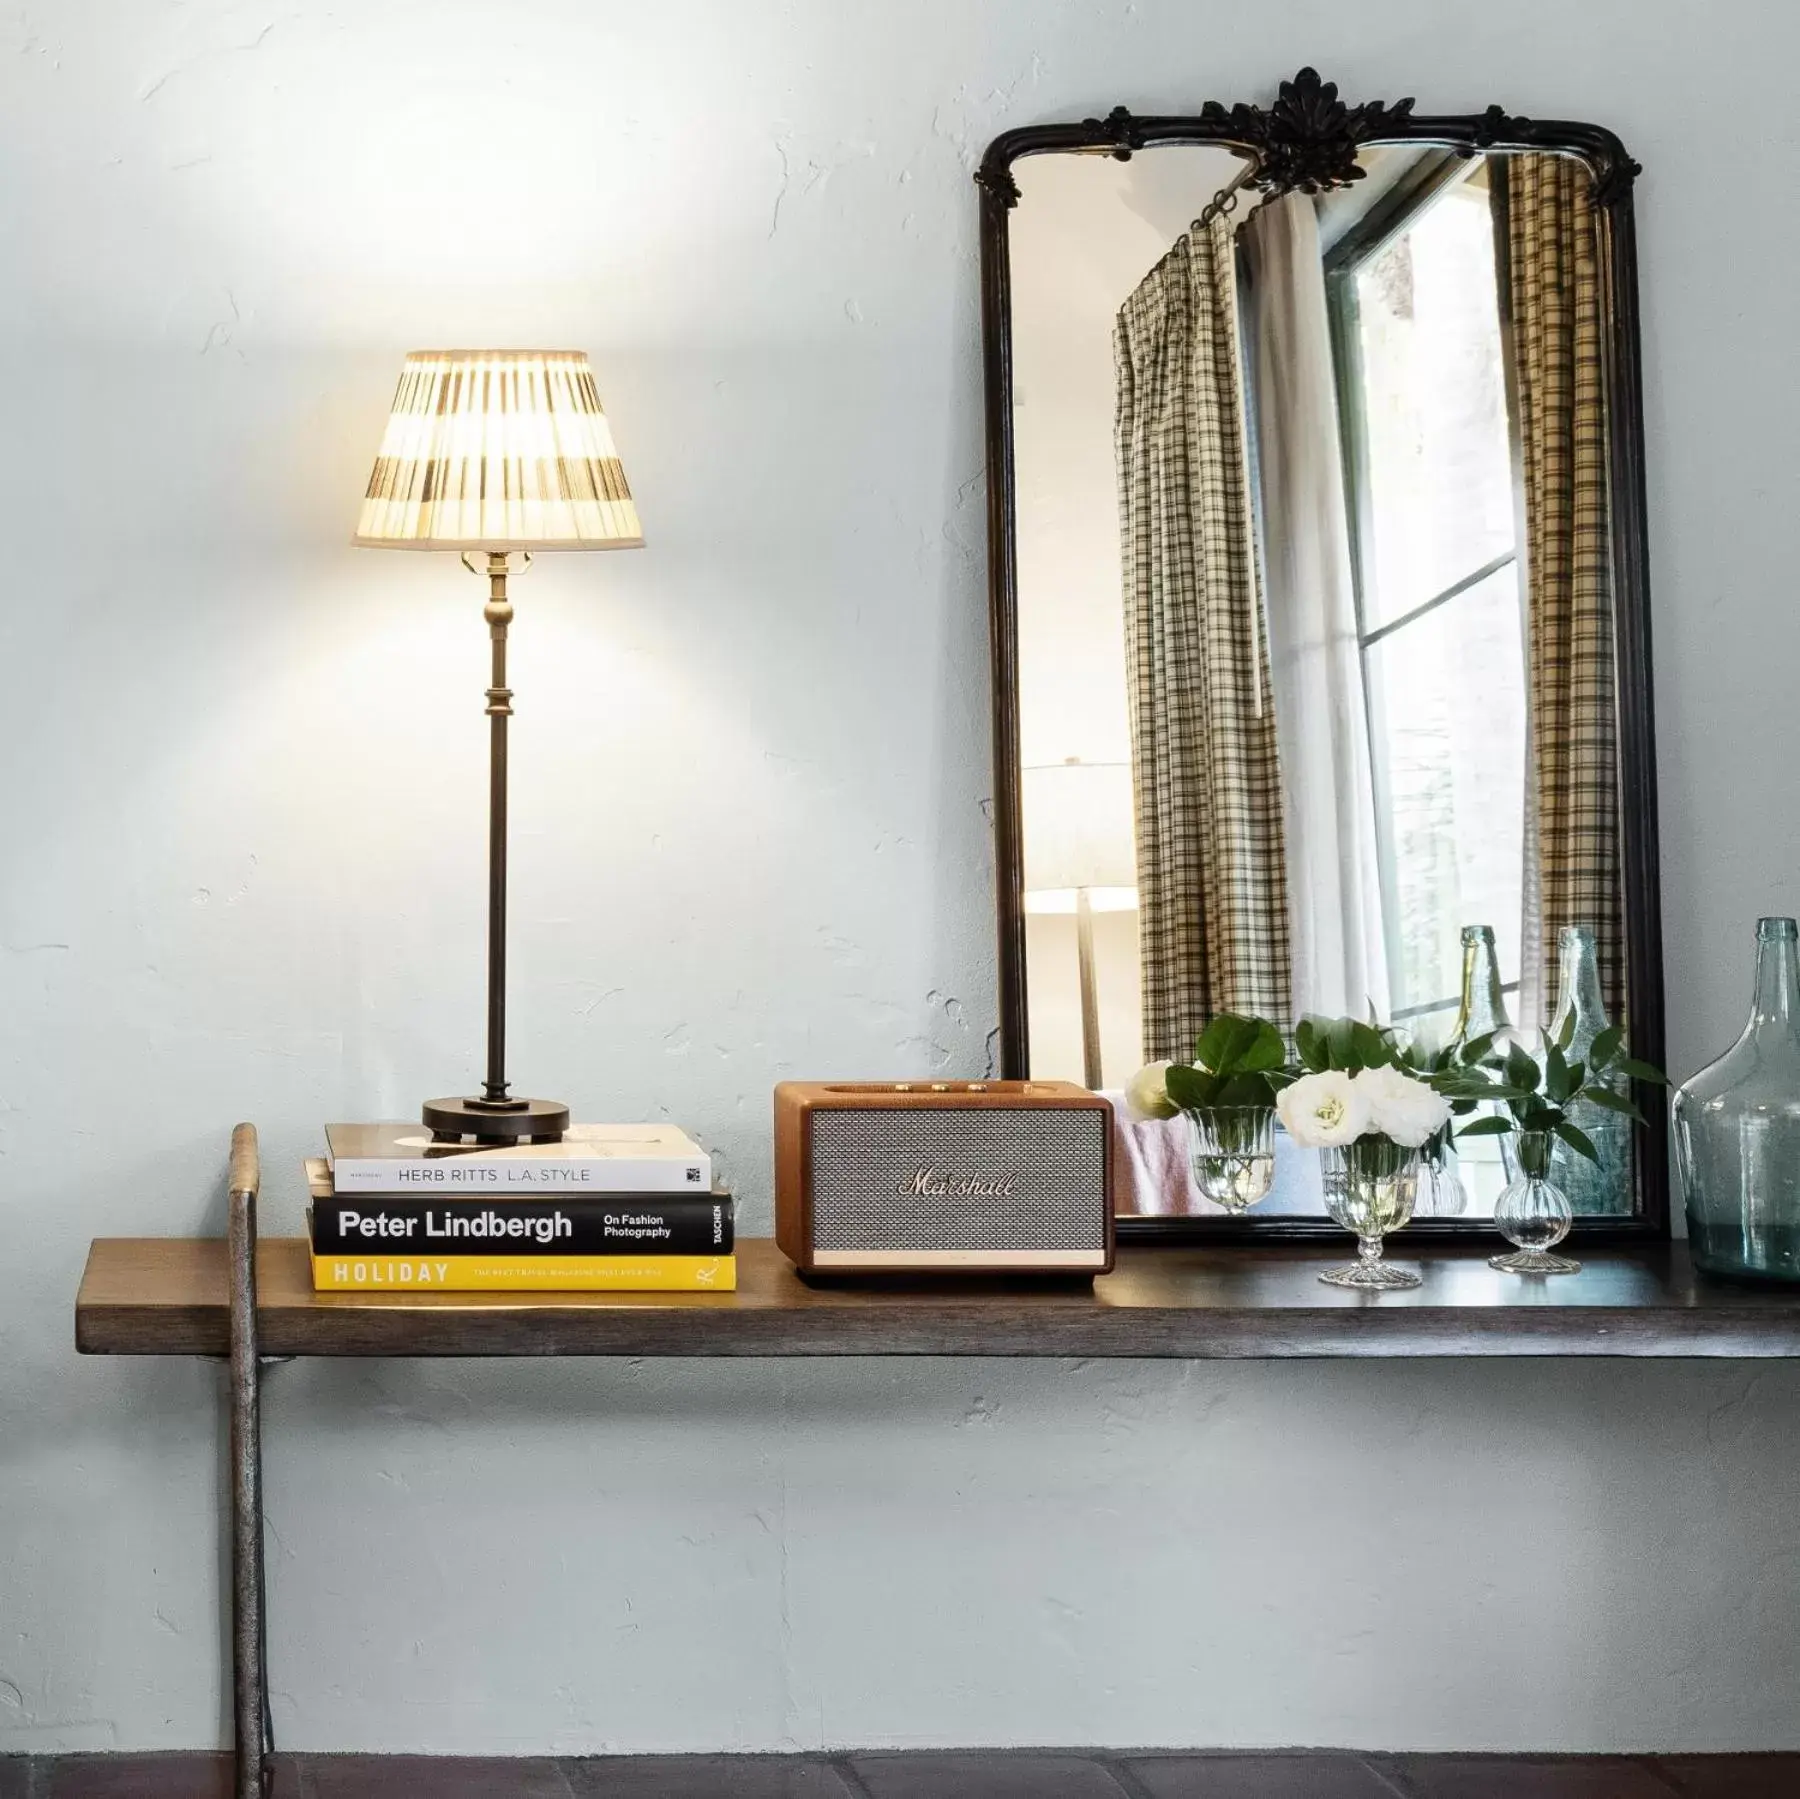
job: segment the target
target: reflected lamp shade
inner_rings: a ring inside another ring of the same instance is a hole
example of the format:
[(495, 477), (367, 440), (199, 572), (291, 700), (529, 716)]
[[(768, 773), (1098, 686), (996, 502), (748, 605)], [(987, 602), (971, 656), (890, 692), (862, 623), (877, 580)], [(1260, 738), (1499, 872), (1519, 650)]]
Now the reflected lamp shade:
[(1124, 762), (1085, 763), (1072, 759), (1063, 763), (1032, 766), (1023, 769), (1024, 888), (1030, 894), (1065, 893), (1080, 889), (1134, 889), (1136, 882), (1133, 797), (1130, 766)]
[(585, 354), (571, 351), (457, 350), (408, 354), (353, 538), (362, 547), (452, 550), (594, 550), (642, 547), (639, 520)]

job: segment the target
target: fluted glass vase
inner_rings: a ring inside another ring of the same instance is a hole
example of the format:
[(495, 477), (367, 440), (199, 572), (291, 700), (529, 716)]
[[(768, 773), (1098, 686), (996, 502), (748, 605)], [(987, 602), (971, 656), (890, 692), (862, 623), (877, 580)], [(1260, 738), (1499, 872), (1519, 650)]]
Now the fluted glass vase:
[(1503, 1192), (1495, 1210), (1495, 1227), (1515, 1248), (1512, 1253), (1490, 1257), (1490, 1266), (1505, 1272), (1527, 1275), (1573, 1274), (1581, 1271), (1578, 1261), (1550, 1253), (1569, 1233), (1574, 1215), (1567, 1194), (1551, 1178), (1553, 1138), (1546, 1132), (1520, 1132), (1516, 1140), (1517, 1175)]
[(1673, 1106), (1676, 1158), (1685, 1203), (1691, 1252), (1697, 1265), (1712, 1274), (1759, 1280), (1800, 1281), (1800, 934), (1792, 917), (1759, 920), (1754, 1000), (1747, 1027), (1732, 1049), (1681, 1087)]
[(1389, 1290), (1417, 1287), (1423, 1278), (1417, 1270), (1384, 1262), (1382, 1237), (1410, 1222), (1416, 1206), (1420, 1158), (1419, 1149), (1401, 1146), (1385, 1136), (1366, 1135), (1343, 1147), (1322, 1149), (1325, 1203), (1332, 1219), (1358, 1237), (1358, 1258), (1355, 1263), (1326, 1270), (1318, 1278), (1327, 1284), (1365, 1290)]
[(1274, 1143), (1275, 1113), (1271, 1108), (1220, 1107), (1187, 1111), (1192, 1164), (1196, 1186), (1202, 1197), (1235, 1215), (1258, 1203), (1271, 1190), (1274, 1179)]

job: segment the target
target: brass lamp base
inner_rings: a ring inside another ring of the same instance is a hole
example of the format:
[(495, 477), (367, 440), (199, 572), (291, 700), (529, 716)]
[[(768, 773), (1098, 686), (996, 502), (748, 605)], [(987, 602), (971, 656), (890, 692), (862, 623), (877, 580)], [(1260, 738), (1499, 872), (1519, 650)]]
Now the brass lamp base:
[(569, 1107), (558, 1102), (519, 1098), (494, 1101), (475, 1097), (430, 1100), (422, 1107), (422, 1121), (440, 1142), (473, 1138), (476, 1142), (500, 1145), (523, 1142), (552, 1143), (560, 1141), (569, 1125)]

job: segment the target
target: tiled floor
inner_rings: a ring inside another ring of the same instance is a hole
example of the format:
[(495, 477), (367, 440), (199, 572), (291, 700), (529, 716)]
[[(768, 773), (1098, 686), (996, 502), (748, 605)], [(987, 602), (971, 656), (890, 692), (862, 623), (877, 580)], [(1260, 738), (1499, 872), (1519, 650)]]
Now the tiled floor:
[[(511, 1761), (410, 1757), (306, 1756), (281, 1758), (273, 1799), (1791, 1799), (1800, 1794), (1800, 1754), (1661, 1758), (1535, 1758), (1223, 1753), (925, 1752), (852, 1754), (834, 1757), (646, 1757)], [(217, 1755), (0, 1758), (0, 1799), (231, 1799), (230, 1763)]]

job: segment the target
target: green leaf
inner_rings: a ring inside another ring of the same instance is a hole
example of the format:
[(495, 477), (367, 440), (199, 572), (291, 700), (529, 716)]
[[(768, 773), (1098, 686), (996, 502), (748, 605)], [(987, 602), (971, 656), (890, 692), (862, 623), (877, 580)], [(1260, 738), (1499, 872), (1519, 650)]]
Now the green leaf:
[(1568, 1066), (1562, 1050), (1557, 1044), (1553, 1043), (1547, 1048), (1544, 1065), (1544, 1090), (1548, 1098), (1559, 1104), (1567, 1100), (1570, 1090)]
[(1355, 1020), (1348, 1018), (1331, 1020), (1327, 1027), (1326, 1040), (1329, 1067), (1338, 1071), (1349, 1071), (1356, 1067), (1354, 1044), (1354, 1035), (1357, 1025)]
[(1529, 1093), (1537, 1093), (1542, 1083), (1542, 1074), (1535, 1060), (1520, 1046), (1514, 1045), (1509, 1051), (1505, 1061), (1504, 1068), (1508, 1086)]
[(1236, 1014), (1238, 1027), (1237, 1035), (1232, 1047), (1231, 1062), (1234, 1070), (1241, 1070), (1245, 1065), (1246, 1058), (1252, 1053), (1266, 1027), (1263, 1020), (1254, 1016)]
[(1555, 1046), (1558, 1050), (1566, 1053), (1572, 1045), (1577, 1025), (1577, 1014), (1572, 1006), (1555, 1040)]
[(1454, 1133), (1458, 1140), (1471, 1137), (1509, 1135), (1515, 1127), (1511, 1120), (1491, 1115), (1481, 1118)]
[(1620, 1058), (1613, 1066), (1614, 1072), (1621, 1073), (1632, 1079), (1655, 1085), (1665, 1086), (1671, 1084), (1666, 1074), (1652, 1065), (1628, 1058)]
[(1303, 1018), (1296, 1026), (1294, 1035), (1297, 1054), (1303, 1066), (1310, 1072), (1321, 1072), (1329, 1065), (1319, 1027), (1313, 1018)]
[(1470, 1065), (1481, 1063), (1492, 1052), (1495, 1041), (1495, 1034), (1490, 1032), (1469, 1040), (1462, 1047), (1461, 1058), (1464, 1063)]
[(1501, 1103), (1524, 1097), (1531, 1097), (1528, 1090), (1516, 1088), (1473, 1071), (1459, 1071), (1432, 1078), (1430, 1084), (1447, 1097), (1457, 1097)]
[(1196, 1068), (1183, 1064), (1172, 1064), (1166, 1072), (1165, 1083), (1169, 1099), (1182, 1110), (1201, 1110), (1212, 1106), (1219, 1084), (1216, 1077)]
[(1427, 1084), (1446, 1098), (1476, 1100), (1497, 1097), (1496, 1085), (1484, 1075), (1474, 1070), (1444, 1070), (1427, 1076)]
[(1598, 1150), (1588, 1135), (1564, 1117), (1553, 1126), (1554, 1133), (1578, 1153), (1597, 1166), (1600, 1160)]
[(1352, 1043), (1358, 1066), (1365, 1068), (1375, 1068), (1387, 1065), (1391, 1058), (1390, 1049), (1379, 1028), (1357, 1020), (1352, 1027)]
[(1629, 1098), (1603, 1087), (1591, 1087), (1582, 1095), (1585, 1102), (1600, 1108), (1627, 1116), (1641, 1123), (1645, 1121), (1639, 1109)]
[(1560, 1108), (1538, 1105), (1532, 1107), (1529, 1103), (1520, 1114), (1521, 1125), (1524, 1130), (1535, 1133), (1553, 1132), (1565, 1117)]
[(1273, 1108), (1273, 1094), (1266, 1076), (1259, 1072), (1241, 1072), (1223, 1080), (1213, 1103), (1216, 1107), (1240, 1108), (1268, 1110)]
[(1623, 1035), (1621, 1027), (1613, 1024), (1600, 1032), (1596, 1037), (1589, 1054), (1589, 1066), (1597, 1072), (1606, 1069), (1622, 1047)]
[(1282, 1069), (1286, 1060), (1286, 1047), (1281, 1033), (1272, 1023), (1259, 1018), (1254, 1021), (1257, 1027), (1255, 1037), (1240, 1058), (1240, 1066), (1247, 1071), (1267, 1072)]
[(1233, 1013), (1221, 1013), (1211, 1020), (1202, 1034), (1196, 1048), (1196, 1064), (1216, 1074), (1228, 1074), (1235, 1071), (1243, 1054), (1257, 1038), (1260, 1021)]

